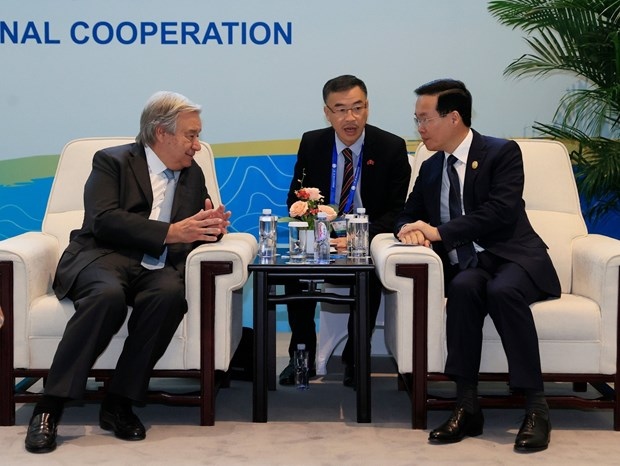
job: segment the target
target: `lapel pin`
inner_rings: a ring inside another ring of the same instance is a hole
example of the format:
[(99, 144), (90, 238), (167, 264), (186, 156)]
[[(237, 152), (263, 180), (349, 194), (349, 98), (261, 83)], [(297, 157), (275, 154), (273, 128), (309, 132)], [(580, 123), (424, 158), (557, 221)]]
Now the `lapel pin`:
[(373, 159), (370, 159), (365, 163), (369, 166), (373, 166), (375, 163)]
[(474, 169), (474, 170), (478, 168), (478, 163), (477, 161), (473, 161), (472, 164), (472, 169)]

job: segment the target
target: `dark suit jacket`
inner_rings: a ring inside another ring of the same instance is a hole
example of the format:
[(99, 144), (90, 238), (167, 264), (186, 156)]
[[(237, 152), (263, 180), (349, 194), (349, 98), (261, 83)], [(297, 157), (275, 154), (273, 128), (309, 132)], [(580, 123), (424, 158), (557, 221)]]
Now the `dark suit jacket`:
[(523, 194), (524, 176), (521, 150), (516, 142), (481, 135), (473, 130), (473, 140), (468, 157), (463, 192), (463, 199), (465, 214), (442, 225), (440, 219), (440, 198), (443, 166), (445, 157), (444, 151), (437, 152), (422, 164), (412, 192), (407, 200), (404, 211), (399, 215), (395, 225), (395, 235), (405, 223), (422, 220), (438, 228), (442, 241), (432, 245), (445, 264), (449, 264), (446, 252), (472, 240), (491, 253), (522, 266), (541, 290), (552, 296), (560, 296), (560, 285), (556, 272), (546, 250), (547, 246), (533, 229), (526, 215)]
[[(134, 143), (100, 150), (94, 155), (91, 173), (85, 185), (84, 194), (85, 215), (81, 229), (72, 231), (69, 244), (59, 262), (54, 282), (54, 290), (60, 300), (66, 296), (79, 272), (97, 258), (115, 251), (141, 259), (145, 253), (158, 258), (163, 251), (165, 238), (170, 224), (148, 219), (152, 209), (153, 197), (144, 147), (140, 144)], [(171, 222), (178, 221), (195, 214), (203, 207), (208, 195), (202, 170), (194, 160), (191, 166), (182, 170), (178, 180), (171, 215)], [(183, 273), (187, 254), (199, 244), (179, 244), (169, 244), (167, 262)]]
[[(379, 233), (392, 231), (395, 218), (402, 209), (407, 193), (411, 171), (407, 156), (406, 145), (402, 138), (373, 126), (366, 124), (361, 177), (361, 198), (370, 222), (369, 231), (370, 238)], [(301, 188), (300, 181), (305, 169), (304, 187), (317, 187), (325, 198), (325, 204), (330, 203), (331, 173), (332, 155), (335, 142), (335, 130), (331, 127), (307, 132), (302, 136), (287, 201), (289, 208), (297, 199), (294, 191)]]

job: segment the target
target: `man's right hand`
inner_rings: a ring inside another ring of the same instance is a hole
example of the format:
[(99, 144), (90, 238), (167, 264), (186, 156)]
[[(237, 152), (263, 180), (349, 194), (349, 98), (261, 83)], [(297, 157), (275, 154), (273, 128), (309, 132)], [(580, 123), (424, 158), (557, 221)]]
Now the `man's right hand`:
[(228, 211), (224, 211), (223, 204), (216, 209), (213, 208), (210, 199), (205, 202), (205, 209), (200, 211), (194, 215), (178, 222), (171, 224), (165, 240), (166, 244), (177, 243), (191, 243), (196, 241), (211, 242), (215, 242), (221, 234), (225, 234), (230, 223), (229, 219), (232, 214)]
[(431, 242), (424, 234), (421, 230), (416, 228), (415, 224), (405, 224), (400, 230), (397, 235), (398, 239), (404, 244), (421, 245), (429, 247), (431, 246)]

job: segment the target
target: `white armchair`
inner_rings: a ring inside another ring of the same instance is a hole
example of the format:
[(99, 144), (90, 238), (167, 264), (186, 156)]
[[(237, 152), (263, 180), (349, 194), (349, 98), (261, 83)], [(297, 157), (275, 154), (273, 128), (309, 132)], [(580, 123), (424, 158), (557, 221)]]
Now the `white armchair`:
[[(5, 315), (5, 324), (0, 331), (0, 425), (13, 425), (15, 421), (15, 402), (35, 402), (41, 394), (28, 391), (38, 378), (45, 377), (67, 322), (74, 311), (73, 303), (68, 299), (58, 300), (51, 289), (58, 259), (68, 243), (70, 231), (81, 226), (83, 215), (83, 187), (90, 172), (93, 153), (102, 148), (133, 142), (134, 138), (91, 138), (71, 141), (64, 148), (60, 157), (43, 222), (41, 232), (29, 232), (0, 242), (0, 305)], [(219, 243), (205, 244), (190, 252), (186, 266), (186, 296), (189, 307), (167, 350), (154, 369), (153, 377), (187, 377), (199, 380), (199, 392), (186, 395), (150, 391), (149, 400), (175, 404), (200, 405), (201, 425), (214, 425), (215, 397), (218, 386), (228, 383), (226, 373), (242, 334), (242, 290), (248, 277), (247, 266), (258, 252), (255, 237), (245, 233), (228, 233)], [(126, 323), (94, 365), (91, 376), (104, 382), (115, 366), (127, 333)], [(203, 142), (201, 150), (194, 157), (205, 173), (207, 187), (215, 205), (221, 204), (212, 151), (209, 145)], [(100, 393), (90, 393), (87, 397), (100, 397)]]
[[(620, 401), (612, 387), (620, 387), (618, 352), (620, 240), (588, 233), (581, 212), (579, 199), (570, 160), (565, 146), (557, 141), (533, 140), (516, 140), (522, 149), (525, 174), (524, 196), (528, 216), (534, 228), (547, 244), (561, 283), (562, 294), (560, 299), (537, 302), (531, 306), (538, 333), (543, 376), (546, 382), (572, 382), (576, 390), (582, 391), (588, 382), (600, 391), (601, 397), (589, 400), (574, 393), (564, 396), (547, 393), (550, 407), (612, 408), (614, 413), (614, 430), (620, 430)], [(385, 289), (385, 332), (386, 346), (397, 363), (400, 387), (405, 386), (412, 395), (412, 428), (426, 428), (427, 408), (449, 408), (454, 402), (429, 395), (427, 382), (447, 380), (443, 373), (446, 356), (446, 340), (443, 272), (440, 258), (429, 248), (398, 245), (390, 233), (376, 237), (371, 246), (371, 253)], [(483, 331), (484, 338), (481, 365), (481, 380), (507, 381), (507, 363), (500, 340), (491, 320), (487, 317)], [(508, 394), (501, 398), (482, 397), (482, 405), (503, 406), (516, 405), (517, 400)], [(432, 154), (422, 143), (416, 152), (412, 180), (417, 176), (421, 163)]]

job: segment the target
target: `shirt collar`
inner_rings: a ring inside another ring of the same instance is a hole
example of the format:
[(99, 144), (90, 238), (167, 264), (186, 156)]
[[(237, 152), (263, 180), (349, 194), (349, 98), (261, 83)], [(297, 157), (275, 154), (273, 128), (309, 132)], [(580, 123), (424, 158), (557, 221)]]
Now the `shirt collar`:
[(355, 156), (357, 156), (361, 153), (364, 142), (365, 136), (365, 128), (360, 137), (350, 146), (345, 145), (339, 138), (337, 134), (335, 134), (335, 141), (337, 153), (340, 154), (344, 148), (349, 147), (352, 151)]
[[(467, 163), (468, 156), (473, 139), (473, 133), (470, 128), (466, 136), (452, 154), (460, 161), (465, 164)], [(446, 159), (451, 154), (446, 153), (445, 155)]]
[(150, 173), (157, 175), (160, 174), (168, 168), (165, 165), (161, 160), (149, 146), (145, 144), (145, 150), (147, 162), (149, 169)]

